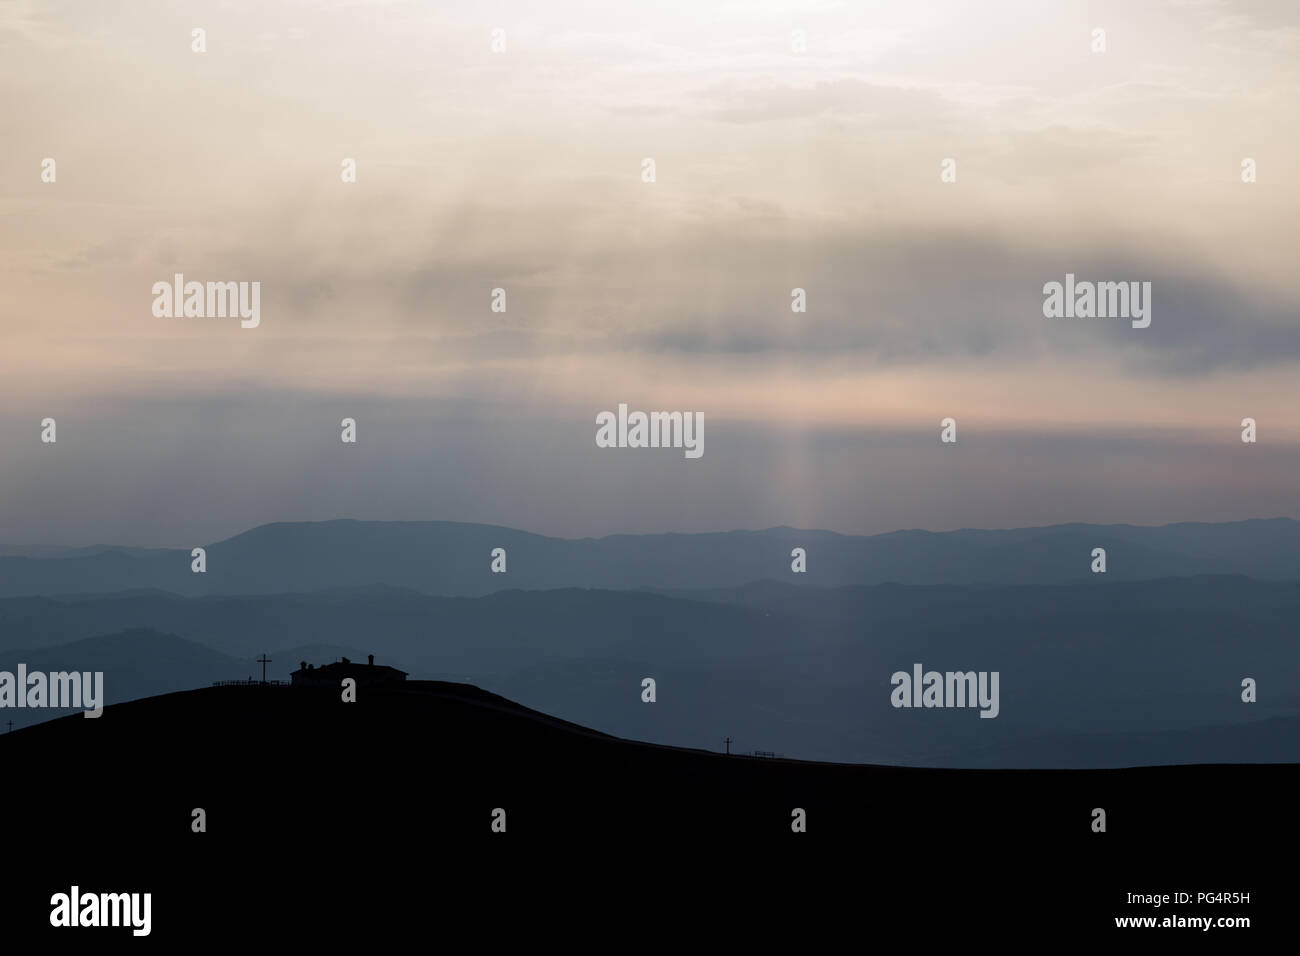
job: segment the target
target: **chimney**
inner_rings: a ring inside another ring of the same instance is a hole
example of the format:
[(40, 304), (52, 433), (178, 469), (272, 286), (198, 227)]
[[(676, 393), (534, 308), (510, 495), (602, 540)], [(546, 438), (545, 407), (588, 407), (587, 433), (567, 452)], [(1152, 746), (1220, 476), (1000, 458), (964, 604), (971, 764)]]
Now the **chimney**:
[(368, 665), (373, 667), (374, 663), (374, 655), (371, 653), (368, 657)]

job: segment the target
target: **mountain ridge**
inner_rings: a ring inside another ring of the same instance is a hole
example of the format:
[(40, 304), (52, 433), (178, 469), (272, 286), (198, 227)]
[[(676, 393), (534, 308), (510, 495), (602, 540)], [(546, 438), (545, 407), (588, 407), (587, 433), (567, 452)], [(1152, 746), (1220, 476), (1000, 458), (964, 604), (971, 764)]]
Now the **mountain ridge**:
[[(353, 519), (268, 523), (205, 546), (205, 573), (192, 573), (189, 550), (142, 551), (105, 548), (86, 554), (51, 557), (0, 556), (0, 596), (102, 593), (157, 589), (187, 596), (207, 594), (270, 594), (382, 585), (447, 596), (476, 596), (508, 589), (543, 590), (570, 587), (622, 590), (732, 587), (767, 579), (829, 587), (894, 582), (902, 584), (1059, 584), (1088, 580), (1143, 580), (1211, 574), (1239, 574), (1269, 580), (1300, 580), (1300, 523), (1288, 517), (1217, 523), (1185, 522), (1159, 526), (1065, 524), (1026, 528), (936, 532), (908, 530), (866, 536), (779, 527), (753, 531), (645, 534), (563, 539), (492, 525), (452, 522), (378, 522)], [(1092, 575), (1092, 551), (1099, 546), (1107, 551), (1106, 576)], [(801, 546), (807, 554), (805, 572), (793, 574), (791, 552)], [(493, 573), (494, 551), (506, 551), (506, 573)]]

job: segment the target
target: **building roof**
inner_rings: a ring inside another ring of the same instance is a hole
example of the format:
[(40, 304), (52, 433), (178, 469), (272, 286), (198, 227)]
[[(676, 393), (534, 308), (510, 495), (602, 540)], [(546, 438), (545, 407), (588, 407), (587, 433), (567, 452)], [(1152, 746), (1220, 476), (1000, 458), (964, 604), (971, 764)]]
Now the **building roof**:
[(298, 675), (328, 679), (338, 676), (353, 676), (360, 674), (373, 678), (390, 677), (406, 678), (407, 672), (385, 665), (350, 661), (347, 657), (343, 659), (316, 667), (302, 667), (292, 672), (291, 676)]

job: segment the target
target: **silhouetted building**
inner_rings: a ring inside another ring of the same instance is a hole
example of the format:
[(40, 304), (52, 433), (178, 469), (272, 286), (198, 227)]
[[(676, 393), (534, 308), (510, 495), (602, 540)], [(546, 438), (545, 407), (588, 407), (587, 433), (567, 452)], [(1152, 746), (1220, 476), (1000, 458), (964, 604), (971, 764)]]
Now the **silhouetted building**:
[(406, 672), (384, 665), (374, 665), (374, 655), (369, 655), (367, 664), (353, 663), (345, 656), (339, 661), (315, 667), (302, 660), (300, 668), (290, 674), (293, 686), (327, 686), (338, 689), (345, 678), (351, 678), (355, 680), (358, 687), (368, 684), (405, 680)]

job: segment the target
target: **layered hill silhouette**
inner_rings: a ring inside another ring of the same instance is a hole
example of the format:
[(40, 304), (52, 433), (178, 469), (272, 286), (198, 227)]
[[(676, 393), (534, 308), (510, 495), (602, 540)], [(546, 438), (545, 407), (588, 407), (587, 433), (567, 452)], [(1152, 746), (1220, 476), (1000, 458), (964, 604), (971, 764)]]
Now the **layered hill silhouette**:
[[(1259, 889), (1259, 871), (1243, 848), (1290, 845), (1298, 830), (1291, 804), (1298, 767), (1291, 765), (1017, 773), (852, 766), (740, 757), (626, 741), (542, 714), (465, 684), (411, 682), (359, 689), (355, 704), (328, 688), (220, 687), (177, 693), (109, 707), (100, 719), (64, 718), (0, 736), (0, 759), (7, 768), (47, 767), (50, 754), (73, 758), (66, 771), (95, 786), (33, 785), (6, 789), (7, 847), (25, 861), (23, 884), (0, 902), (7, 933), (48, 928), (49, 896), (69, 887), (151, 890), (157, 939), (204, 925), (214, 938), (249, 939), (258, 927), (302, 921), (302, 937), (374, 932), (364, 913), (419, 901), (439, 919), (455, 919), (456, 904), (489, 902), (519, 879), (559, 906), (576, 891), (588, 905), (601, 887), (619, 887), (613, 898), (660, 888), (706, 900), (772, 901), (843, 886), (847, 867), (879, 868), (888, 878), (854, 887), (872, 893), (873, 908), (894, 900), (916, 912), (940, 896), (950, 917), (967, 905), (1000, 905), (1019, 922), (1068, 919), (1072, 934), (1104, 930), (1129, 889), (1153, 886)], [(78, 853), (51, 852), (48, 835), (76, 824)], [(421, 892), (427, 868), (444, 874), (436, 900)], [(1108, 813), (1105, 834), (1090, 827), (1097, 806)], [(203, 809), (207, 832), (193, 832), (194, 809)], [(807, 832), (792, 830), (796, 811), (803, 811)], [(491, 829), (496, 812), (504, 811), (505, 833)], [(1047, 869), (1051, 885), (1024, 876)], [(567, 879), (556, 886), (560, 859)]]
[(1047, 736), (1023, 738), (1010, 743), (933, 757), (934, 765), (953, 768), (1024, 767), (1086, 769), (1110, 768), (1116, 766), (1116, 754), (1142, 753), (1144, 766), (1167, 766), (1185, 764), (1245, 764), (1300, 760), (1300, 717), (1284, 717), (1228, 725), (1143, 733)]
[[(110, 701), (261, 672), (251, 659), (269, 653), (268, 676), (284, 680), (300, 661), (372, 654), (419, 677), (466, 680), (558, 717), (631, 739), (714, 750), (730, 735), (739, 749), (771, 751), (805, 759), (936, 766), (1133, 766), (1204, 760), (1300, 761), (1300, 738), (1271, 730), (1270, 718), (1300, 717), (1300, 656), (1295, 653), (1300, 590), (1294, 583), (1214, 577), (1033, 587), (881, 586), (826, 589), (769, 582), (736, 589), (666, 593), (591, 590), (509, 591), (476, 598), (446, 598), (383, 586), (302, 594), (186, 598), (159, 592), (68, 598), (0, 599), (0, 661), (103, 660)], [(894, 709), (889, 675), (918, 663), (937, 670), (999, 671), (1000, 715), (989, 721), (970, 709)], [(175, 636), (178, 647), (159, 649), (157, 635), (116, 636), (111, 650), (91, 652), (94, 642), (51, 656), (62, 644), (143, 627)], [(657, 680), (658, 698), (652, 706), (640, 698), (645, 677)], [(1242, 678), (1258, 682), (1258, 702), (1241, 701)], [(1226, 744), (1218, 729), (1239, 727), (1238, 744)], [(23, 721), (51, 715), (25, 711)]]
[[(991, 585), (1070, 583), (1089, 578), (1092, 548), (1108, 550), (1107, 581), (1119, 581), (1208, 574), (1239, 574), (1270, 580), (1300, 579), (1300, 522), (1280, 518), (1216, 524), (1188, 523), (1154, 527), (1076, 524), (1008, 530), (902, 531), (865, 537), (787, 528), (695, 534), (615, 535), (603, 538), (561, 539), (501, 527), (450, 522), (383, 522), (347, 520), (266, 524), (220, 542), (206, 543), (207, 571), (192, 574), (190, 551), (100, 547), (42, 556), (0, 556), (0, 596), (98, 593), (153, 587), (181, 594), (266, 594), (383, 584), (450, 596), (474, 596), (509, 588), (726, 588), (761, 580), (792, 580), (790, 550), (800, 546), (808, 551), (807, 572), (796, 582), (827, 587), (884, 583)], [(490, 555), (494, 548), (507, 549), (507, 573), (492, 574)]]

